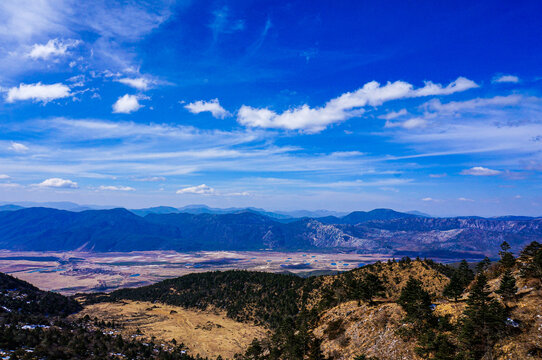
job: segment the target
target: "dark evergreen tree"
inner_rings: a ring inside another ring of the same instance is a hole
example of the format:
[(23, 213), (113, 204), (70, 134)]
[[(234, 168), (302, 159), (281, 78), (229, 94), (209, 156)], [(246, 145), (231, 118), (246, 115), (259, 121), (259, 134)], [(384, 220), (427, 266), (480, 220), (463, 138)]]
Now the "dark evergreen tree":
[(373, 298), (381, 295), (384, 293), (385, 289), (382, 282), (378, 276), (372, 273), (365, 274), (365, 276), (360, 285), (360, 296), (362, 300), (366, 301), (370, 304), (373, 304)]
[(501, 251), (499, 251), (499, 255), (501, 256), (500, 262), (502, 266), (506, 269), (513, 267), (515, 263), (515, 259), (512, 252), (510, 252), (511, 246), (505, 241), (503, 241), (503, 242), (500, 247), (501, 247)]
[(451, 278), (449, 284), (447, 284), (443, 291), (443, 295), (446, 297), (453, 299), (457, 302), (459, 297), (461, 296), (465, 288), (462, 280), (458, 272), (454, 272), (454, 273)]
[(459, 338), (461, 342), (463, 353), (467, 359), (480, 359), (491, 350), (494, 344), (504, 333), (507, 316), (506, 309), (497, 301), (491, 297), (486, 276), (481, 272), (477, 277), (469, 295), (467, 303), (467, 307), (464, 311), (460, 329)]
[(542, 278), (542, 244), (534, 241), (528, 245), (524, 248), (519, 257), (521, 264), (520, 271), (522, 277)]
[(464, 288), (468, 286), (474, 279), (474, 273), (470, 268), (469, 264), (466, 260), (462, 260), (457, 270), (457, 272), (460, 278), (461, 283)]
[(516, 281), (512, 273), (508, 268), (502, 276), (499, 289), (495, 292), (501, 295), (505, 303), (514, 300), (516, 296), (517, 290)]
[(421, 281), (414, 278), (410, 277), (405, 286), (402, 290), (397, 303), (402, 306), (406, 313), (406, 320), (412, 322), (419, 322), (427, 320), (432, 316), (432, 311), (431, 307), (432, 303), (430, 294), (424, 290)]
[(491, 264), (491, 260), (486, 256), (484, 259), (479, 262), (476, 266), (476, 272), (478, 273), (483, 272), (487, 270)]

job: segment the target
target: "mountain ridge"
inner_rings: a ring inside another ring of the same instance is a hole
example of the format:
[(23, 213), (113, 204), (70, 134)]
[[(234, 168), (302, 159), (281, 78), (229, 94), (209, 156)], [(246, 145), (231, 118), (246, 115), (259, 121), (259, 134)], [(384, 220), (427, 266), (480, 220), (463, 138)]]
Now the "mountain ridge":
[(475, 217), (433, 218), (398, 212), (388, 209), (377, 209), (367, 212), (353, 212), (343, 217), (278, 219), (253, 211), (238, 212), (222, 214), (152, 213), (140, 216), (127, 209), (87, 210), (76, 212), (46, 208), (25, 208), (11, 211), (0, 211), (0, 248), (11, 250), (68, 251), (79, 250), (96, 252), (162, 250), (189, 251), (218, 250), (245, 251), (269, 250), (286, 251), (352, 251), (360, 253), (401, 254), (447, 257), (452, 258), (494, 256), (499, 243), (507, 240), (515, 249), (542, 237), (542, 218), (481, 218)]

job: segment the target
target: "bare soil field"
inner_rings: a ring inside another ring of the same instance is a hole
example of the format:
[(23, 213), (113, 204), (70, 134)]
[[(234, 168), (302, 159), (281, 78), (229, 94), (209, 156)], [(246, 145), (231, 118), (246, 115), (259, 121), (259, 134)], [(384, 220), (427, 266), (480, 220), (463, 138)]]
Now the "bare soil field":
[(236, 269), (278, 272), (307, 273), (326, 271), (345, 271), (379, 260), (387, 260), (389, 256), (378, 254), (325, 253), (289, 252), (272, 252), (264, 251), (256, 252), (214, 251), (183, 253), (168, 251), (161, 251), (118, 253), (56, 252), (18, 252), (1, 250), (0, 255), (0, 271), (29, 282), (44, 290), (54, 291), (69, 295), (81, 292), (111, 291), (120, 288), (147, 285), (169, 278), (181, 276), (189, 273)]
[[(226, 317), (225, 312), (216, 310), (210, 311), (196, 311), (168, 305), (145, 302), (124, 301), (115, 303), (105, 303), (86, 306), (84, 310), (74, 317), (81, 318), (88, 314), (92, 320), (96, 317), (101, 321), (114, 322), (116, 327), (113, 333), (119, 333), (126, 338), (139, 338), (149, 342), (153, 336), (155, 343), (170, 344), (173, 338), (178, 344), (183, 343), (188, 347), (187, 352), (193, 355), (199, 354), (204, 357), (215, 358), (220, 355), (224, 358), (233, 358), (234, 354), (244, 352), (254, 338), (263, 339), (267, 334), (267, 329), (251, 324), (238, 322)], [(191, 351), (192, 345), (198, 351)]]

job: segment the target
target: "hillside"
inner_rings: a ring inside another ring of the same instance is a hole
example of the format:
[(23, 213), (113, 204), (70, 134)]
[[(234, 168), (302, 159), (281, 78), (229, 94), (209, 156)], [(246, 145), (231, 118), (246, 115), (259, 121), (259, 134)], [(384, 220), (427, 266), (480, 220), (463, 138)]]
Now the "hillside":
[(51, 316), (68, 315), (81, 309), (80, 305), (75, 301), (55, 293), (43, 291), (26, 282), (0, 272), (0, 313), (7, 313), (29, 315), (40, 315)]
[[(240, 359), (320, 359), (351, 360), (363, 355), (377, 359), (480, 359), (484, 358), (507, 359), (541, 358), (542, 350), (539, 334), (542, 316), (539, 304), (542, 299), (542, 247), (534, 241), (516, 260), (505, 246), (501, 252), (501, 260), (495, 263), (483, 262), (477, 265), (477, 277), (465, 261), (454, 267), (439, 264), (429, 260), (413, 260), (405, 257), (399, 261), (380, 262), (337, 275), (302, 278), (286, 275), (241, 271), (215, 272), (189, 275), (140, 288), (119, 290), (109, 294), (86, 295), (86, 306), (90, 309), (104, 309), (103, 303), (112, 303), (104, 316), (121, 320), (122, 304), (129, 304), (134, 301), (156, 301), (161, 304), (200, 311), (223, 311), (231, 319), (266, 328), (272, 332), (271, 336), (254, 340)], [(507, 291), (503, 290), (506, 276), (510, 276), (514, 283)]]

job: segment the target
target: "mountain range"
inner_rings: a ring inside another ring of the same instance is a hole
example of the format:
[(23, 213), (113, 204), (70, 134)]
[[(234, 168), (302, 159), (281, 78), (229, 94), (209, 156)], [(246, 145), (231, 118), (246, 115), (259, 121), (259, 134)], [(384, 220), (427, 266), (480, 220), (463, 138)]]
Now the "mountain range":
[(122, 208), (102, 210), (71, 211), (38, 207), (0, 211), (0, 248), (12, 250), (57, 251), (69, 251), (74, 250), (104, 252), (116, 251), (161, 250), (191, 251), (208, 250), (352, 251), (362, 253), (371, 253), (458, 258), (463, 257), (472, 258), (497, 255), (500, 242), (507, 240), (515, 250), (532, 241), (542, 239), (542, 218), (512, 217), (490, 218), (471, 217), (437, 218), (399, 212), (388, 209), (376, 209), (368, 212), (358, 211), (342, 216), (290, 218), (279, 218), (253, 210), (237, 211), (216, 214), (208, 212), (192, 213), (177, 211), (161, 207), (140, 215)]

